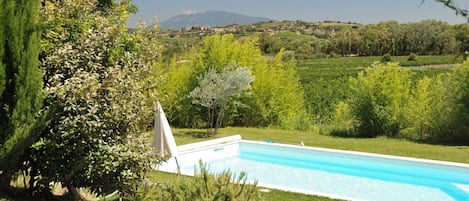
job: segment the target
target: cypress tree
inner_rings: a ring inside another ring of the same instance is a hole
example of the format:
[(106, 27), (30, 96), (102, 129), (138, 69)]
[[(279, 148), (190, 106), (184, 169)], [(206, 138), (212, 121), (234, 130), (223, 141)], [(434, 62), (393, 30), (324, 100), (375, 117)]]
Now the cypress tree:
[(39, 34), (36, 29), (39, 0), (0, 0), (0, 21), (2, 25), (0, 29), (0, 189), (2, 189), (1, 185), (7, 185), (12, 174), (18, 171), (22, 164), (25, 151), (35, 142), (40, 131), (40, 128), (44, 126), (44, 115), (40, 115), (44, 98), (42, 72), (39, 66)]
[[(5, 65), (3, 61), (4, 55), (4, 49), (5, 51), (4, 45), (5, 41), (4, 30), (5, 26), (3, 26), (4, 23), (4, 0), (0, 0), (0, 23), (2, 26), (0, 26), (0, 95), (3, 94), (4, 88), (5, 90), (6, 78)], [(0, 131), (0, 142), (2, 142), (2, 138), (3, 136)], [(0, 126), (2, 126), (1, 122), (0, 121)], [(2, 128), (4, 127), (0, 127), (0, 129)], [(1, 116), (1, 112), (0, 114)]]

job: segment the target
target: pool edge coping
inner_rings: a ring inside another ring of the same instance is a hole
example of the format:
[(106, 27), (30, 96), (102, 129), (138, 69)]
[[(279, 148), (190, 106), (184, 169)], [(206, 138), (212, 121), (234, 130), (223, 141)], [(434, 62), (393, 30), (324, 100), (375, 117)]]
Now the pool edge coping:
[(266, 142), (251, 140), (244, 140), (244, 139), (240, 142), (247, 142), (256, 144), (271, 145), (282, 147), (297, 148), (309, 150), (324, 151), (336, 153), (347, 154), (353, 154), (361, 156), (377, 157), (379, 158), (388, 159), (401, 160), (415, 162), (428, 163), (436, 165), (444, 165), (455, 166), (465, 168), (469, 168), (469, 164), (465, 163), (448, 161), (429, 159), (418, 158), (414, 157), (402, 156), (383, 154), (366, 152), (347, 150), (336, 149), (319, 147), (311, 146), (305, 146), (290, 144), (279, 143), (273, 142)]

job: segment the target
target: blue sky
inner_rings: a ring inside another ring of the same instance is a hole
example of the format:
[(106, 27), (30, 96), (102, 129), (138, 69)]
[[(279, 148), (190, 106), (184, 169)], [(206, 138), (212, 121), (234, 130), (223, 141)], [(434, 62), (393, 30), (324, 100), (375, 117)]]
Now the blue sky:
[[(366, 24), (390, 20), (396, 20), (400, 22), (416, 22), (426, 19), (434, 19), (446, 21), (452, 24), (462, 23), (466, 22), (464, 18), (460, 16), (456, 16), (454, 12), (443, 5), (432, 0), (427, 0), (421, 5), (422, 0), (134, 0), (133, 2), (138, 6), (139, 12), (132, 16), (129, 24), (131, 27), (135, 26), (136, 19), (141, 18), (147, 20), (153, 19), (156, 15), (161, 22), (185, 11), (202, 11), (213, 10), (228, 11), (251, 16), (272, 18), (278, 20), (290, 20), (319, 21), (328, 20), (351, 21)], [(457, 0), (456, 2), (463, 8), (469, 8), (469, 0)]]

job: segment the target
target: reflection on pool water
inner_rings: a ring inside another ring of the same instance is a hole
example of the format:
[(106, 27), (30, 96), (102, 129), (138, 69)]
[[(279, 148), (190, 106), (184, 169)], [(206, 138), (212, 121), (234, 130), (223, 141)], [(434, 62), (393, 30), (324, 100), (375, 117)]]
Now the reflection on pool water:
[[(180, 153), (177, 157), (182, 174), (192, 175), (200, 160), (207, 164), (211, 172), (221, 172), (228, 169), (236, 174), (242, 171), (247, 172), (250, 180), (258, 180), (260, 186), (284, 190), (351, 200), (433, 200), (437, 201), (452, 200), (469, 200), (469, 165), (465, 164), (443, 162), (391, 156), (317, 148), (241, 140), (234, 140), (229, 142), (219, 143), (198, 143), (180, 147)], [(176, 163), (173, 158), (159, 168), (164, 171), (174, 172), (177, 170)]]

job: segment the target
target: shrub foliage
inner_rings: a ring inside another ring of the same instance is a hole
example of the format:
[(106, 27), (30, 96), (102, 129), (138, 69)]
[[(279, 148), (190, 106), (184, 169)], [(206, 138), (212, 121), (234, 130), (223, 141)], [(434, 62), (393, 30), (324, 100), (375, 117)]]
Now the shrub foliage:
[(252, 84), (252, 94), (238, 97), (229, 102), (227, 107), (230, 114), (225, 116), (226, 125), (241, 126), (268, 126), (274, 125), (295, 128), (284, 123), (292, 120), (296, 122), (306, 115), (303, 90), (300, 84), (294, 68), (294, 63), (282, 60), (283, 50), (274, 59), (270, 60), (262, 56), (254, 41), (248, 40), (236, 40), (233, 35), (215, 35), (206, 37), (198, 54), (193, 54), (189, 62), (181, 62), (173, 61), (163, 83), (168, 83), (171, 87), (163, 85), (160, 91), (164, 96), (161, 102), (166, 106), (168, 115), (174, 125), (182, 127), (204, 127), (200, 123), (207, 113), (202, 109), (195, 106), (187, 96), (198, 84), (197, 78), (204, 74), (210, 69), (214, 69), (218, 72), (223, 72), (227, 66), (234, 65), (247, 67), (256, 79)]
[(32, 182), (39, 189), (48, 190), (50, 182), (60, 182), (71, 190), (78, 187), (89, 187), (93, 191), (106, 192), (116, 190), (123, 192), (132, 192), (135, 186), (156, 159), (140, 134), (153, 119), (154, 100), (151, 95), (152, 75), (155, 71), (154, 62), (158, 57), (159, 47), (152, 41), (151, 32), (139, 30), (131, 34), (125, 28), (128, 4), (124, 1), (109, 6), (105, 12), (99, 10), (99, 1), (93, 0), (85, 1), (46, 1), (41, 13), (41, 19), (45, 25), (42, 41), (41, 64), (45, 72), (45, 79), (47, 93), (46, 106), (52, 110), (48, 127), (41, 134), (41, 139), (34, 145), (26, 169), (30, 171)]
[(358, 122), (358, 129), (359, 135), (367, 137), (373, 137), (379, 135), (386, 135), (393, 136), (398, 134), (403, 124), (403, 108), (407, 102), (410, 89), (409, 71), (401, 68), (395, 63), (389, 63), (387, 64), (377, 64), (370, 68), (364, 71), (359, 73), (357, 78), (351, 78), (350, 83), (352, 92), (349, 102), (351, 112)]
[(176, 180), (166, 184), (157, 184), (152, 186), (148, 189), (140, 194), (143, 200), (155, 200), (178, 201), (184, 201), (188, 200), (195, 201), (207, 201), (205, 200), (222, 201), (230, 200), (243, 201), (260, 200), (257, 188), (256, 189), (257, 181), (250, 185), (247, 181), (247, 175), (243, 172), (237, 176), (227, 171), (217, 174), (210, 173), (206, 166), (200, 162), (199, 165), (199, 171), (195, 173), (195, 177), (189, 177), (179, 176)]

